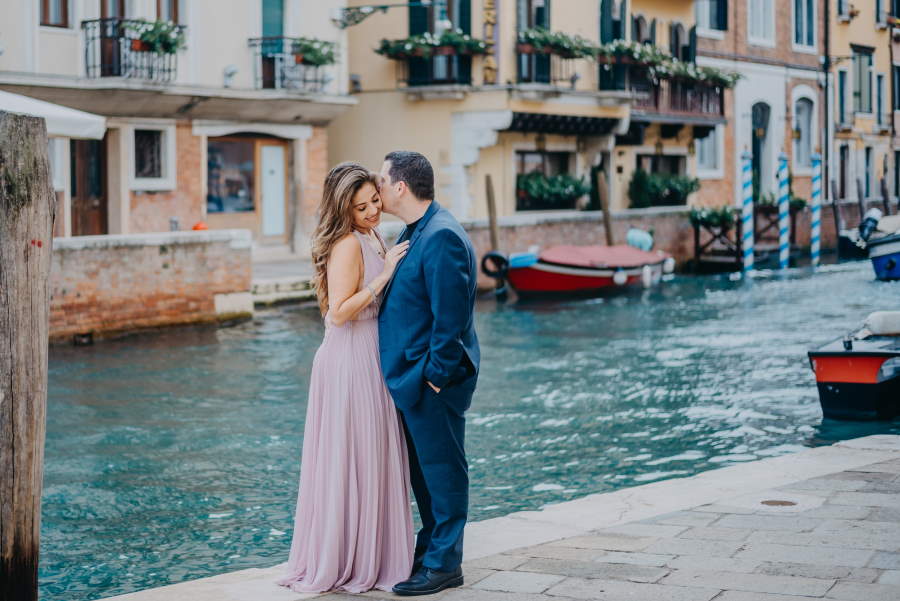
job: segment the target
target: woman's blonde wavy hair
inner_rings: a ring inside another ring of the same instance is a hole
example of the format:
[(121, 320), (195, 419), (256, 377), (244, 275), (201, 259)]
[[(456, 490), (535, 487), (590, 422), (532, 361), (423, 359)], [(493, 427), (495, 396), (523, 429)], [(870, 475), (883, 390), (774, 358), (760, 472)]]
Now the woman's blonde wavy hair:
[(377, 175), (358, 163), (352, 162), (344, 162), (332, 168), (325, 179), (323, 193), (318, 209), (318, 224), (312, 237), (311, 250), (314, 272), (312, 283), (317, 295), (320, 310), (323, 315), (328, 311), (327, 265), (332, 250), (337, 242), (353, 230), (351, 208), (354, 195), (366, 182), (377, 186)]

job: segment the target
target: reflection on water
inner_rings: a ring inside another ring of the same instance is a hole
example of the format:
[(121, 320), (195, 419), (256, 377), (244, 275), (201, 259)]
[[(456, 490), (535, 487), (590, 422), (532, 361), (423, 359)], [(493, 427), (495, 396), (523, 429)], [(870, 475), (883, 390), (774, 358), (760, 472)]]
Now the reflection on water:
[[(468, 422), (467, 443), (471, 468), (471, 515), (474, 521), (599, 492), (706, 470), (868, 434), (900, 431), (898, 424), (823, 423), (805, 351), (850, 329), (872, 310), (897, 308), (900, 285), (873, 281), (868, 264), (830, 266), (812, 278), (805, 270), (784, 278), (769, 275), (747, 285), (725, 277), (677, 278), (659, 290), (628, 297), (497, 306), (492, 300), (480, 303), (477, 324), (482, 346), (482, 374)], [(51, 354), (42, 539), (41, 596), (46, 600), (92, 599), (248, 567), (268, 566), (286, 559), (292, 526), (309, 367), (323, 330), (314, 309), (294, 307), (263, 313), (253, 321), (228, 329), (185, 329), (103, 343), (89, 348), (53, 348)]]

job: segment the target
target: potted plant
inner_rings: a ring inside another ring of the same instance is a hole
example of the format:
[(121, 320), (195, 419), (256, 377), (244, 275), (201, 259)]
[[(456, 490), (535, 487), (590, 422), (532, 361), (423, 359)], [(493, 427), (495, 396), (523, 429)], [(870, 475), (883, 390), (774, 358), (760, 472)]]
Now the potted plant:
[(391, 59), (398, 60), (406, 60), (413, 57), (422, 58), (430, 58), (435, 55), (465, 55), (484, 54), (488, 50), (485, 42), (464, 33), (459, 29), (449, 29), (438, 35), (428, 32), (397, 40), (382, 39), (375, 52)]
[(154, 52), (158, 54), (174, 54), (185, 47), (185, 35), (182, 27), (169, 21), (137, 21), (128, 23), (124, 26), (137, 34), (137, 38), (131, 41), (131, 50), (142, 52)]
[(334, 64), (336, 61), (336, 43), (310, 38), (295, 38), (292, 42), (292, 53), (294, 57), (295, 64), (300, 64), (317, 67)]
[(728, 231), (735, 223), (734, 208), (725, 206), (726, 207), (704, 207), (692, 208), (689, 214), (689, 220), (694, 227), (719, 228), (724, 231)]

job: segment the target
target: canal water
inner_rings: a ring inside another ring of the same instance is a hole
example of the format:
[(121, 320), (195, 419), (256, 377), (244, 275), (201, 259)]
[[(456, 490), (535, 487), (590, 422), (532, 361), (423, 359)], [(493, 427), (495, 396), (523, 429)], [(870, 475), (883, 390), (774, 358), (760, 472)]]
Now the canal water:
[[(900, 309), (900, 284), (875, 282), (868, 263), (830, 265), (815, 275), (803, 269), (782, 277), (770, 273), (748, 284), (724, 276), (678, 277), (656, 290), (625, 297), (564, 302), (516, 303), (500, 306), (489, 299), (479, 303), (477, 321), (483, 356), (480, 383), (468, 418), (467, 445), (471, 467), (471, 519), (481, 520), (579, 497), (777, 455), (871, 433), (900, 432), (900, 424), (823, 422), (805, 352), (849, 330), (875, 309)], [(254, 320), (232, 328), (175, 330), (100, 343), (88, 348), (58, 347), (51, 349), (40, 576), (43, 600), (94, 599), (244, 568), (274, 565), (286, 559), (290, 541), (310, 364), (323, 331), (315, 309), (297, 306), (262, 312)]]

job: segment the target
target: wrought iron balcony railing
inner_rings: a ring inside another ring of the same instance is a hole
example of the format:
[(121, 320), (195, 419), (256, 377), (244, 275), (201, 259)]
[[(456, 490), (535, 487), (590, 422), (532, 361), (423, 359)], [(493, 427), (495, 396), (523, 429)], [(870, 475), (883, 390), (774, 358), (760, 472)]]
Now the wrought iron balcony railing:
[[(141, 40), (139, 30), (146, 22), (138, 20), (115, 18), (84, 20), (81, 25), (84, 34), (86, 75), (90, 78), (119, 77), (163, 83), (174, 81), (177, 76), (177, 54), (154, 51), (146, 43)], [(179, 30), (183, 32), (185, 27), (179, 25)]]
[(263, 37), (248, 39), (248, 45), (254, 54), (254, 84), (257, 89), (278, 89), (293, 90), (311, 93), (323, 93), (333, 78), (328, 67), (311, 64), (297, 51), (297, 39), (286, 37)]
[(471, 85), (472, 57), (468, 55), (453, 55), (436, 55), (429, 58), (419, 57), (410, 57), (397, 61), (398, 70), (398, 81), (409, 87), (452, 85)]
[(600, 66), (600, 89), (627, 90), (637, 93), (633, 108), (644, 113), (679, 116), (724, 117), (724, 89), (710, 84), (678, 79), (664, 79), (654, 82), (650, 79), (645, 69), (638, 66), (622, 65)]
[(571, 59), (552, 54), (532, 53), (523, 53), (519, 52), (517, 58), (518, 83), (538, 83), (563, 86), (574, 87), (576, 80), (574, 61)]

